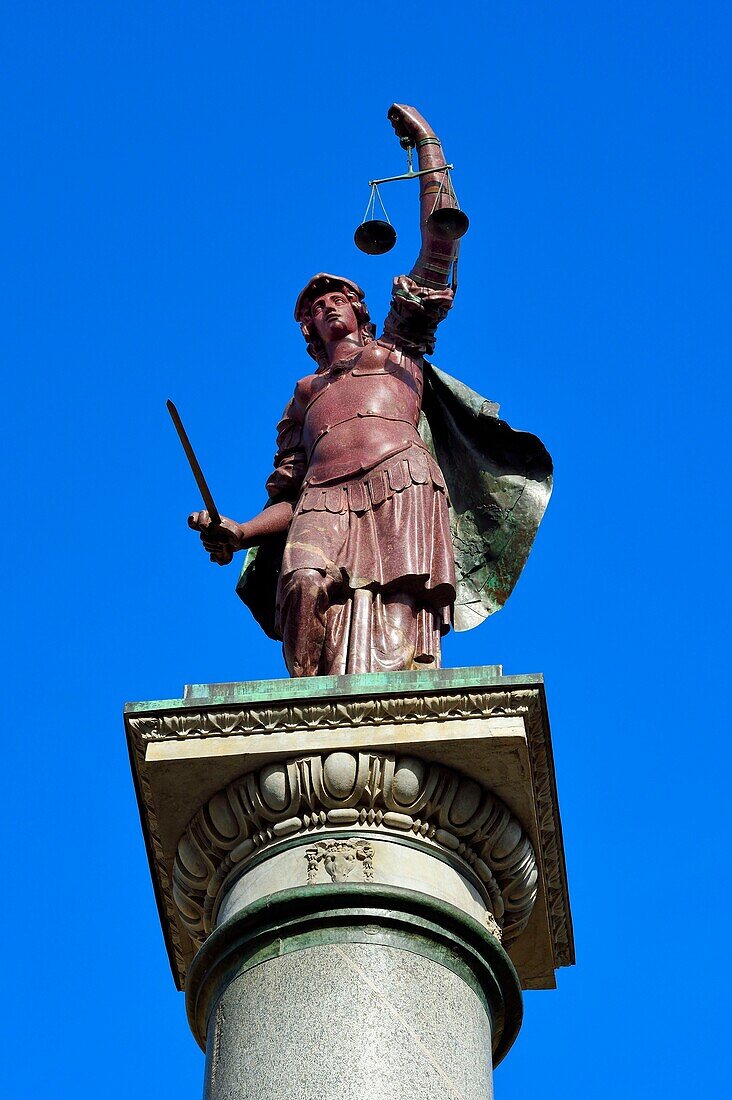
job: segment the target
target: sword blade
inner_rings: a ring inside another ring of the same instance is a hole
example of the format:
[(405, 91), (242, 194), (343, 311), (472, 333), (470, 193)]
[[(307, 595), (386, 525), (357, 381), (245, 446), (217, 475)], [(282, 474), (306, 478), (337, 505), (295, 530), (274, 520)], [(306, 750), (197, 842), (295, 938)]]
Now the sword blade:
[(188, 437), (176, 407), (172, 401), (168, 400), (166, 405), (182, 445), (212, 523), (217, 526), (221, 524), (221, 518)]

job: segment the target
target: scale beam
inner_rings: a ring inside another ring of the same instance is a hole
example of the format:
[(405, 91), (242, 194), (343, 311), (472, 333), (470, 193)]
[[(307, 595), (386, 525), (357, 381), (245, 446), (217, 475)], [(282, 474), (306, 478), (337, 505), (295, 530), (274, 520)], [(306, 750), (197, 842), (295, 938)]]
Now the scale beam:
[(368, 181), (368, 185), (371, 187), (390, 182), (413, 179), (428, 174), (445, 171), (449, 171), (454, 169), (454, 164), (446, 164), (437, 168), (431, 168), (415, 171), (410, 171), (404, 174), (378, 179)]

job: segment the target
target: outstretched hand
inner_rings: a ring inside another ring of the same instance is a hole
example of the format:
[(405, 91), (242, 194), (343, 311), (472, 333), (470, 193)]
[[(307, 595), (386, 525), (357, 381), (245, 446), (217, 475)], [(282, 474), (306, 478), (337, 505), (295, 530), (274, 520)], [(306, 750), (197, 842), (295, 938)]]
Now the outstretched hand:
[(241, 548), (241, 528), (237, 523), (225, 517), (221, 517), (220, 523), (214, 525), (207, 511), (201, 511), (190, 514), (188, 518), (188, 524), (191, 529), (199, 531), (204, 548), (209, 554), (211, 561), (223, 566), (231, 563), (235, 551)]

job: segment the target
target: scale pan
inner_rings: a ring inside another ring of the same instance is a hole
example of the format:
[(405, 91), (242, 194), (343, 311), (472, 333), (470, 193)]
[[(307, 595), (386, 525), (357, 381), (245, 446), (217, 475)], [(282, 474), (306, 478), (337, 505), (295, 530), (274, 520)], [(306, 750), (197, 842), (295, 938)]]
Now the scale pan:
[(469, 226), (469, 220), (466, 214), (461, 210), (453, 208), (442, 208), (432, 212), (427, 221), (427, 226), (432, 235), (438, 239), (451, 241), (459, 239), (466, 233)]
[(370, 255), (382, 255), (393, 248), (397, 238), (396, 232), (391, 224), (383, 220), (373, 219), (364, 222), (359, 225), (354, 234), (354, 241), (357, 247), (363, 252)]

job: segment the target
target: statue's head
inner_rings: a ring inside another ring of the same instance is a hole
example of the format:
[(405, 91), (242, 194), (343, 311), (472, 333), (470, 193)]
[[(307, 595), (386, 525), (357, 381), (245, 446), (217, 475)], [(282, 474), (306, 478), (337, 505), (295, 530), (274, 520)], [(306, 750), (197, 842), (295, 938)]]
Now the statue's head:
[(351, 334), (364, 344), (373, 340), (375, 333), (364, 298), (364, 291), (354, 282), (346, 278), (325, 273), (319, 273), (310, 280), (298, 297), (295, 308), (295, 318), (300, 324), (309, 354), (314, 358), (320, 367), (326, 366), (326, 343), (330, 340), (343, 338)]

